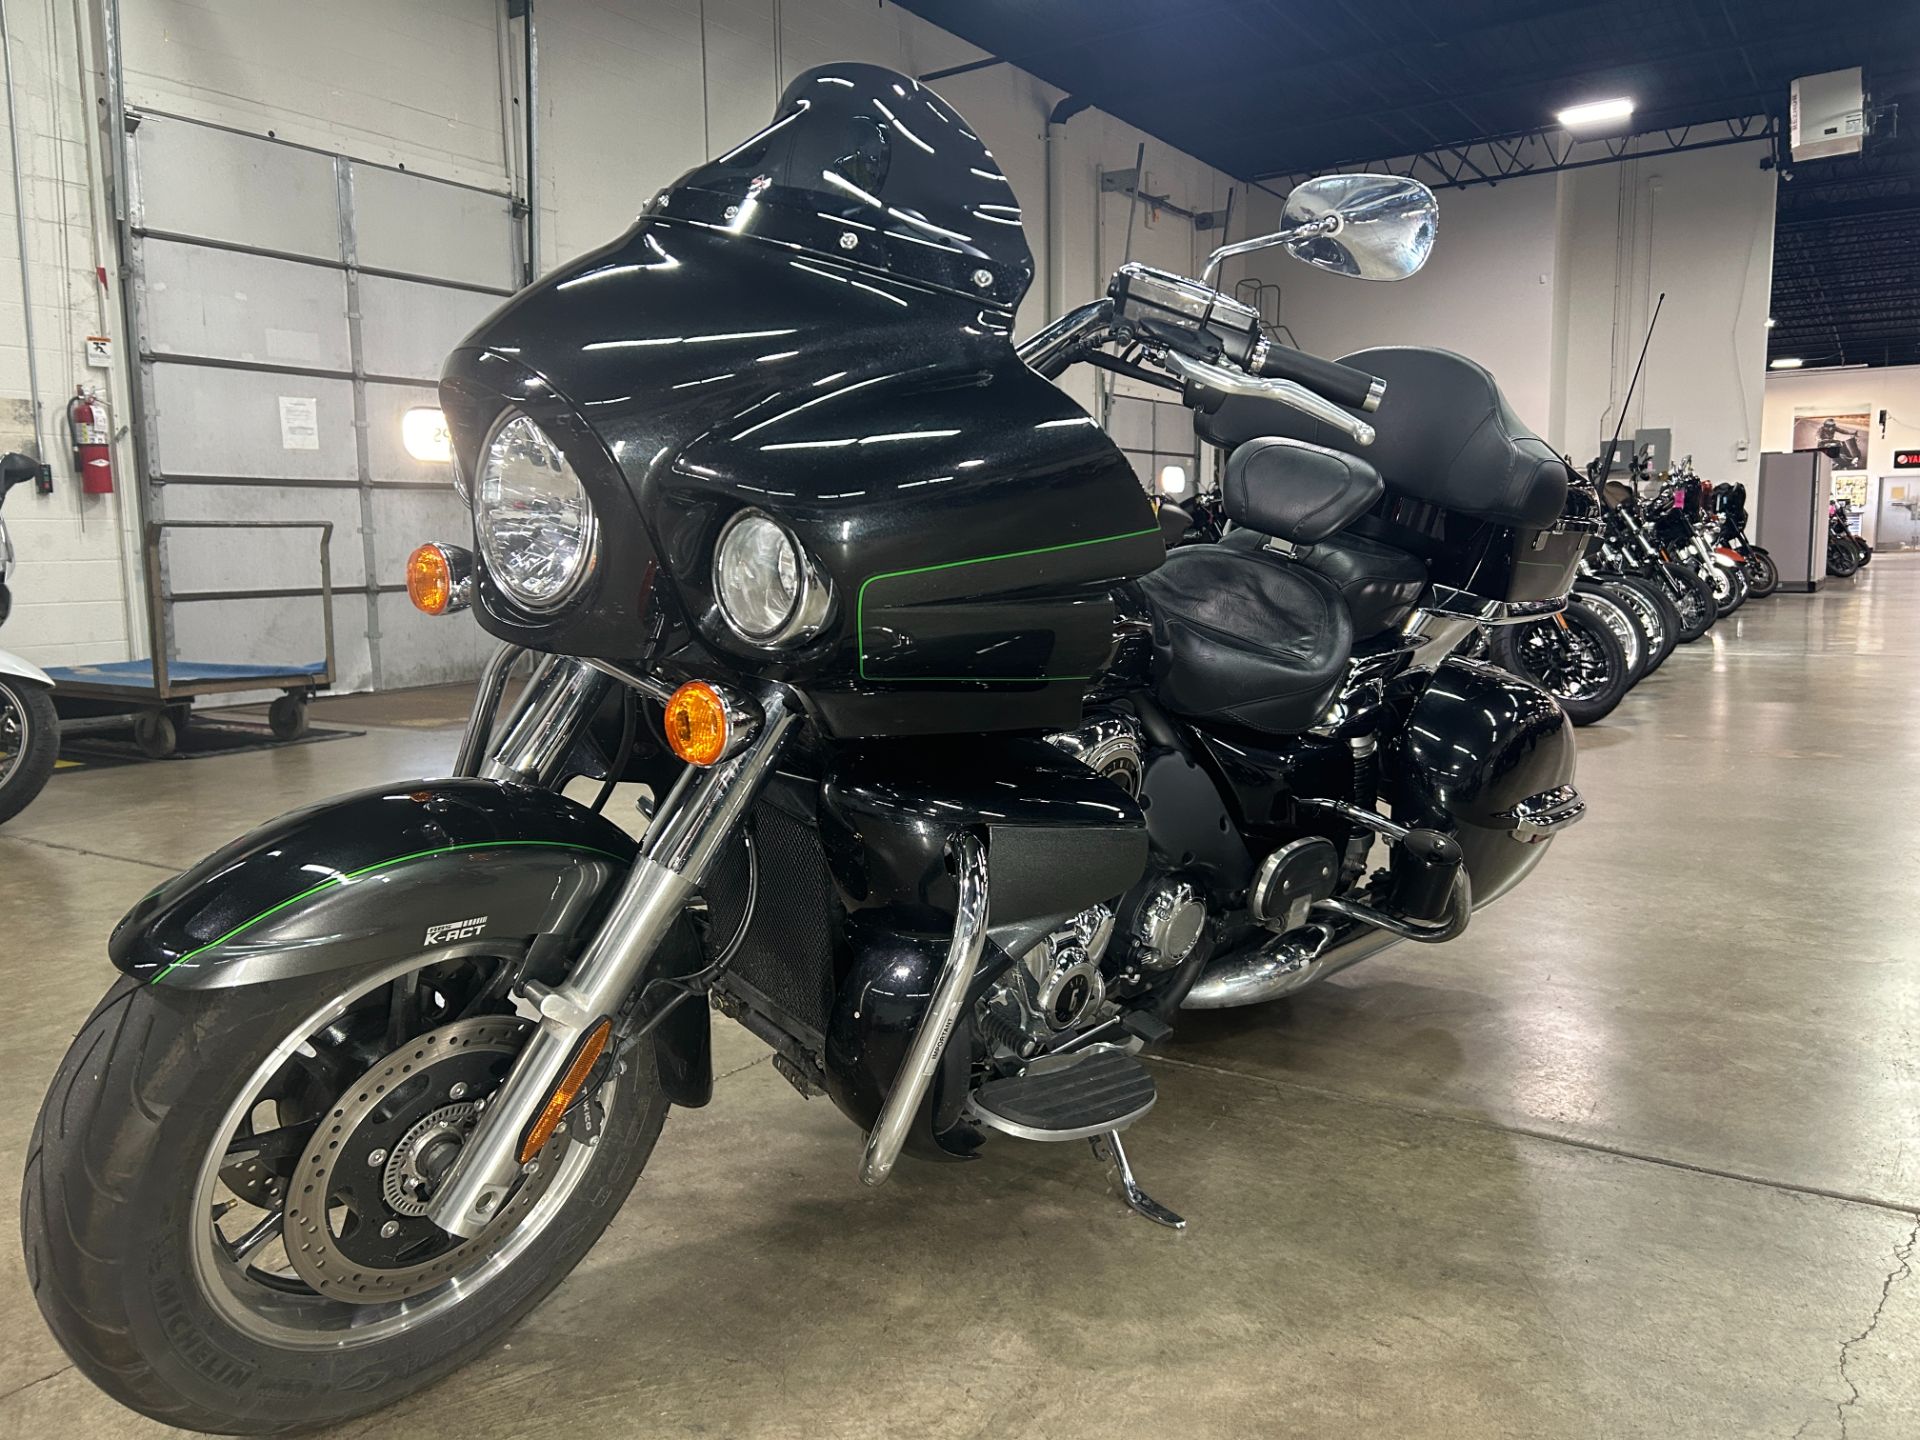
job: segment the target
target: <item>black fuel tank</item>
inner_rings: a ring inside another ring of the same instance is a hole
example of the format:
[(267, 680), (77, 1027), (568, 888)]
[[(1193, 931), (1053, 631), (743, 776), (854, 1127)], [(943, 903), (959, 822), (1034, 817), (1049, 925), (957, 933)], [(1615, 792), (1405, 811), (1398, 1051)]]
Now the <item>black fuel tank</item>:
[[(632, 652), (641, 576), (656, 563), (710, 662), (801, 688), (827, 734), (847, 738), (1066, 725), (1113, 649), (1112, 585), (1155, 568), (1165, 552), (1149, 502), (1122, 454), (1072, 400), (1019, 361), (1011, 342), (1012, 315), (1033, 271), (1010, 187), (987, 149), (931, 90), (878, 67), (841, 65), (800, 76), (767, 130), (663, 192), (627, 236), (530, 286), (478, 329), (450, 360), (441, 388), (462, 466), (474, 474), (487, 431), (509, 404), (542, 418), (587, 485), (601, 525), (600, 561), (575, 606), (544, 621), (518, 614), (480, 577), (480, 621), (497, 635), (543, 648), (612, 657)], [(769, 512), (792, 531), (828, 580), (827, 622), (812, 639), (788, 651), (752, 646), (728, 628), (711, 594), (712, 552), (723, 525), (747, 507)]]

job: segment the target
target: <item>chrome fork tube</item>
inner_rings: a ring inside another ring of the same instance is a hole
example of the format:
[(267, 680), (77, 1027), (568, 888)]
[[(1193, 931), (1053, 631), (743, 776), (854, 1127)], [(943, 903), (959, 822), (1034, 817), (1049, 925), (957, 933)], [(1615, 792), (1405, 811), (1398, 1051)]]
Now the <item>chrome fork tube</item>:
[(513, 664), (526, 652), (523, 646), (504, 641), (495, 651), (482, 672), (465, 732), (462, 737), (453, 772), (456, 777), (473, 777), (479, 774), (480, 761), (492, 732), (500, 700)]
[(525, 786), (545, 786), (557, 778), (582, 724), (605, 697), (614, 680), (586, 661), (551, 655), (539, 665), (494, 751), (479, 772), (486, 778)]
[(929, 1007), (916, 1032), (893, 1088), (888, 1092), (865, 1146), (860, 1177), (867, 1186), (880, 1186), (889, 1176), (924, 1100), (962, 1008), (984, 948), (989, 906), (987, 848), (975, 834), (960, 830), (948, 841), (948, 854), (955, 876), (958, 898), (953, 935)]
[(656, 816), (612, 909), (561, 986), (536, 994), (541, 1020), (501, 1088), (488, 1102), (471, 1137), (429, 1203), (427, 1215), (444, 1230), (469, 1239), (485, 1227), (520, 1176), (519, 1148), (538, 1111), (546, 1104), (583, 1036), (602, 1018), (618, 1011), (723, 845), (735, 831), (800, 716), (777, 690), (764, 699), (761, 728), (741, 754), (674, 788)]

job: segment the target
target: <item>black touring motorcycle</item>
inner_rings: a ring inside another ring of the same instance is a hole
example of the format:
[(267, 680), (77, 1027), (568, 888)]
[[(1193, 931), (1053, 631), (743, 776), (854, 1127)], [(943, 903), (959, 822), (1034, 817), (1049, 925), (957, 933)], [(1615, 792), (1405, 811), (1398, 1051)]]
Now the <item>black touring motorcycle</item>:
[[(911, 78), (840, 64), (796, 79), (769, 127), (656, 196), (627, 235), (517, 294), (452, 354), (441, 386), (476, 545), (423, 547), (408, 564), (416, 604), (472, 611), (505, 645), (483, 679), (453, 778), (393, 784), (296, 811), (236, 841), (138, 902), (109, 941), (120, 975), (61, 1065), (29, 1147), (22, 1224), (40, 1308), (82, 1371), (124, 1403), (172, 1424), (244, 1434), (332, 1422), (391, 1402), (474, 1358), (569, 1273), (629, 1196), (670, 1109), (711, 1098), (710, 1006), (762, 1037), (796, 1090), (825, 1094), (866, 1134), (859, 1177), (880, 1185), (901, 1156), (964, 1161), (994, 1136), (1092, 1141), (1136, 1211), (1178, 1225), (1137, 1187), (1118, 1136), (1155, 1103), (1154, 1075), (1137, 1057), (1187, 1008), (1247, 1005), (1292, 993), (1398, 941), (1445, 943), (1538, 864), (1554, 834), (1580, 817), (1572, 733), (1552, 698), (1491, 666), (1449, 657), (1482, 624), (1549, 613), (1568, 592), (1585, 534), (1559, 528), (1568, 471), (1511, 413), (1484, 370), (1443, 351), (1381, 348), (1333, 364), (1265, 343), (1254, 313), (1199, 281), (1129, 265), (1109, 291), (1016, 348), (1010, 328), (1034, 267), (1008, 180), (959, 114)], [(1171, 551), (1123, 454), (1050, 379), (1075, 361), (1124, 366), (1181, 392), (1229, 458), (1224, 494), (1234, 533)], [(1273, 243), (1322, 268), (1380, 280), (1417, 270), (1433, 240), (1433, 197), (1412, 181), (1345, 174), (1296, 188)], [(584, 773), (648, 785), (643, 841), (559, 788)], [(497, 716), (508, 664), (524, 647), (543, 657), (516, 705)]]

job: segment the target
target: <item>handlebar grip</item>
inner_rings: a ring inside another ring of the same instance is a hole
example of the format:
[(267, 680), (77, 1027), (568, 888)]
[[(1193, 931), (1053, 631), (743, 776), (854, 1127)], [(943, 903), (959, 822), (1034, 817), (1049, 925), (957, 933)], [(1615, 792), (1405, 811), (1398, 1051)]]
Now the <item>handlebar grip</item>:
[(1270, 343), (1256, 373), (1264, 377), (1276, 377), (1291, 380), (1339, 403), (1371, 412), (1377, 409), (1386, 388), (1386, 381), (1358, 369), (1277, 344)]

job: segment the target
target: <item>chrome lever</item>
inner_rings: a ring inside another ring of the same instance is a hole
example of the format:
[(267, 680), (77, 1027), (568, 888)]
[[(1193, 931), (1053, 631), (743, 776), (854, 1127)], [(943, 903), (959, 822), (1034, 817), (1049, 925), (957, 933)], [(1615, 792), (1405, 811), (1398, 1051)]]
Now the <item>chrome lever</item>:
[(1185, 379), (1228, 395), (1272, 400), (1304, 413), (1342, 432), (1356, 444), (1364, 447), (1372, 444), (1376, 433), (1374, 427), (1350, 414), (1343, 408), (1293, 381), (1255, 377), (1239, 370), (1168, 351), (1165, 363)]

